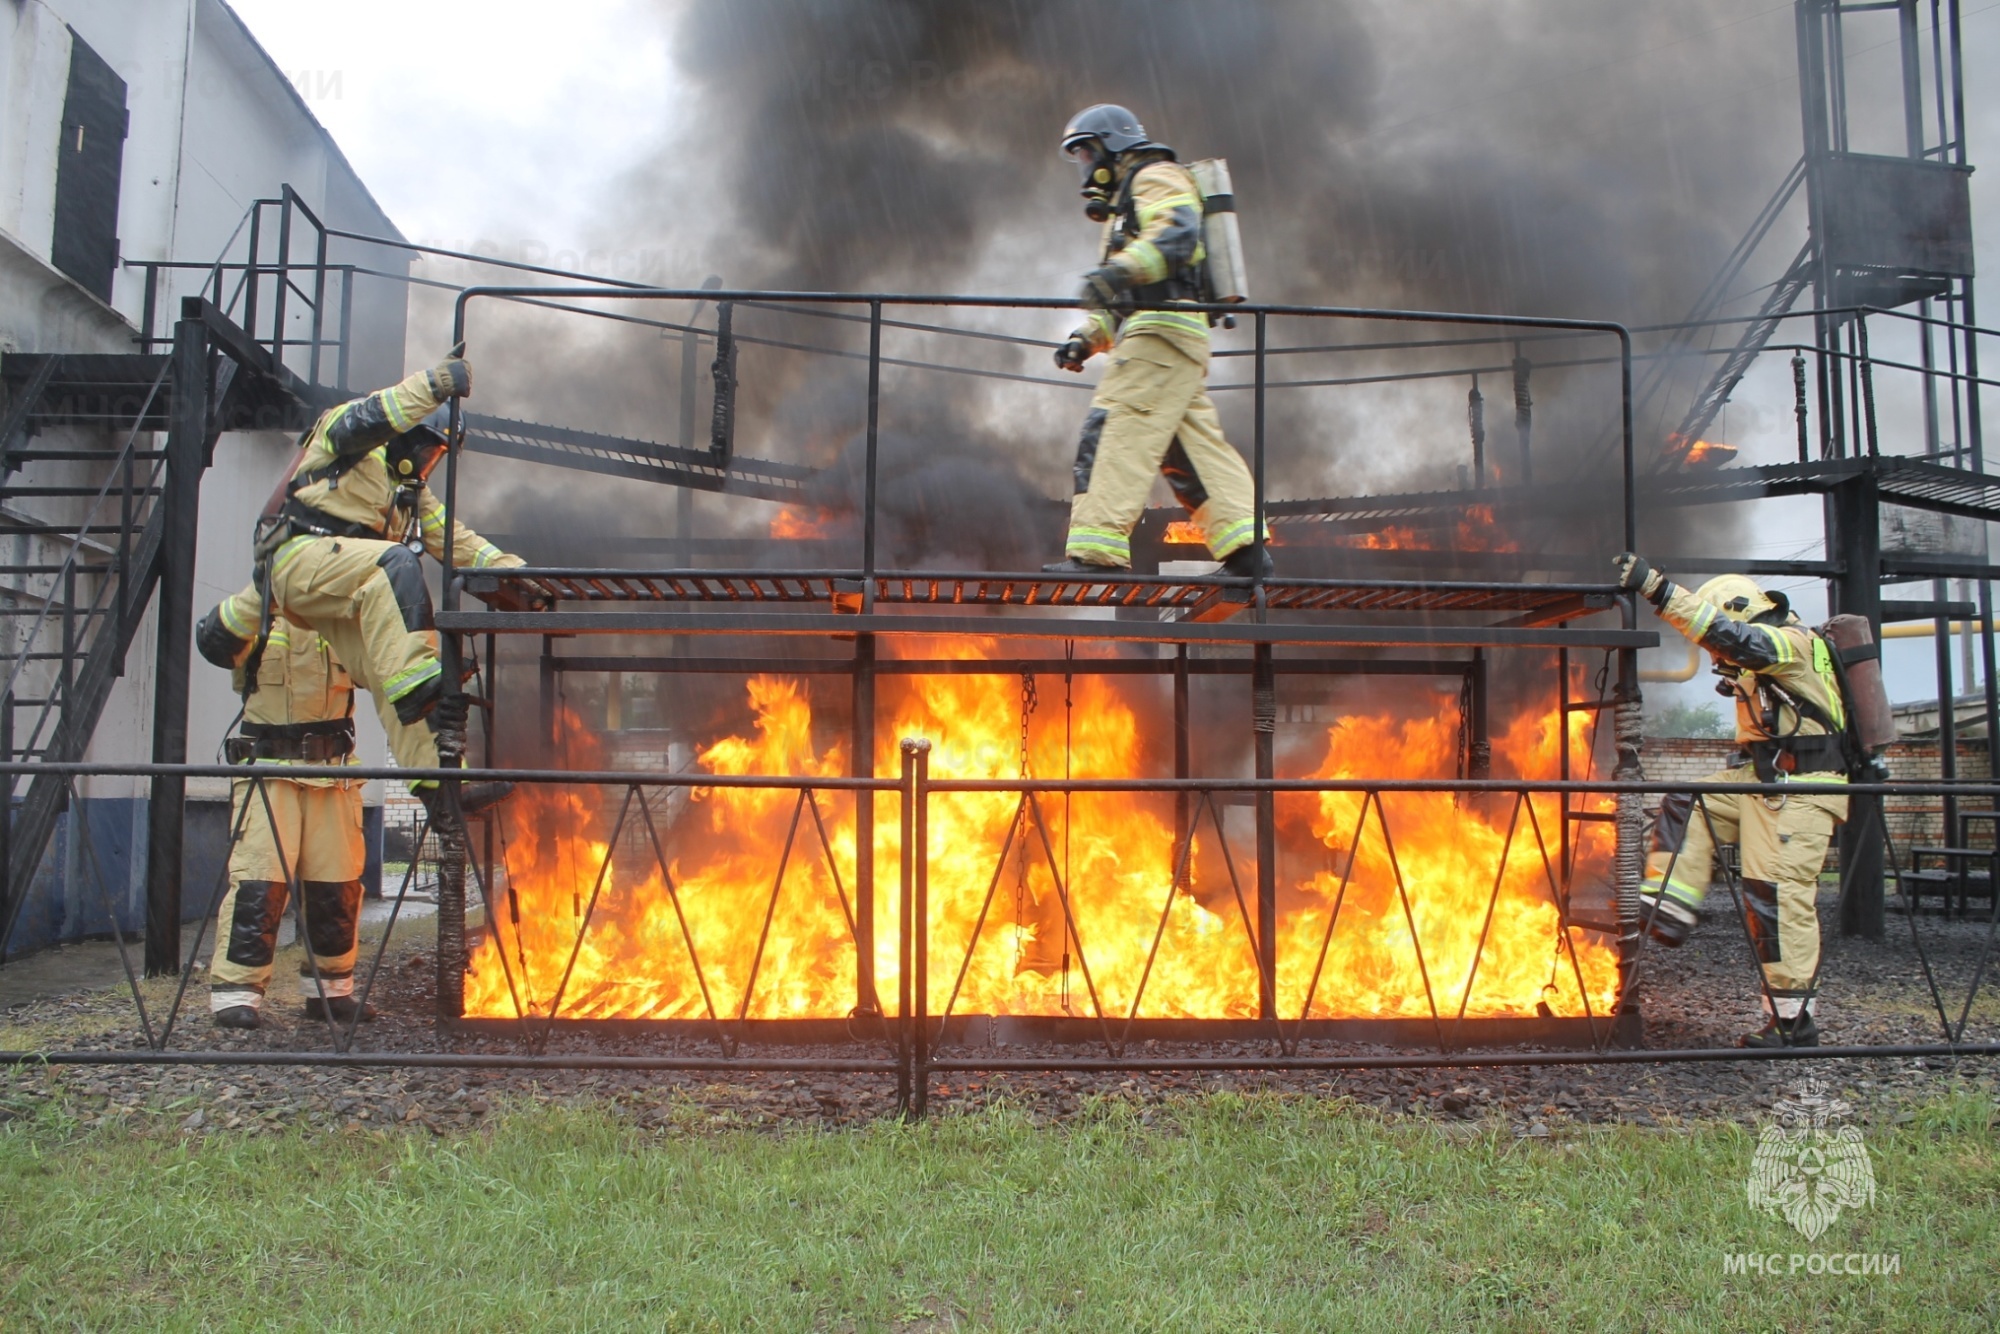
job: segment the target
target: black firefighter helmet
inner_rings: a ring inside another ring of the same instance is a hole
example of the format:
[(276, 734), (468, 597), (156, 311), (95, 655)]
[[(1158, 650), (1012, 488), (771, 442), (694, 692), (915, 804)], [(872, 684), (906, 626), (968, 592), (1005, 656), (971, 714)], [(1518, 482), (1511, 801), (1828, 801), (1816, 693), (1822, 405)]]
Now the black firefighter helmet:
[(1156, 149), (1171, 154), (1171, 149), (1150, 141), (1136, 115), (1127, 108), (1115, 104), (1097, 104), (1076, 113), (1064, 128), (1059, 144), (1062, 155), (1077, 163), (1081, 172), (1081, 193), (1086, 202), (1086, 214), (1098, 222), (1110, 217), (1110, 198), (1115, 179), (1115, 161), (1119, 154), (1138, 148)]

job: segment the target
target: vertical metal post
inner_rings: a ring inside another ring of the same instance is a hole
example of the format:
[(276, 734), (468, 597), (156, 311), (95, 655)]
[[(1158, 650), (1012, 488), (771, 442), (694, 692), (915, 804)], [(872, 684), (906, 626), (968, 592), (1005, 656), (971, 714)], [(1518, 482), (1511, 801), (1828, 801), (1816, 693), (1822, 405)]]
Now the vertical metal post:
[[(245, 303), (243, 315), (243, 327), (252, 341), (256, 341), (256, 320), (258, 301), (259, 269), (262, 209), (267, 201), (259, 200), (252, 203), (245, 274)], [(218, 262), (216, 305), (227, 315), (230, 307), (224, 304), (221, 267)]]
[[(1277, 845), (1275, 825), (1275, 794), (1267, 789), (1256, 793), (1257, 937), (1255, 943), (1260, 970), (1259, 1019), (1275, 1020)], [(1253, 647), (1252, 697), (1256, 779), (1275, 779), (1275, 677), (1272, 645), (1260, 642)]]
[[(1176, 646), (1173, 688), (1175, 778), (1183, 780), (1190, 778), (1192, 768), (1191, 751), (1190, 684), (1188, 662), (1188, 645), (1183, 643)], [(1178, 870), (1183, 864), (1183, 846), (1191, 836), (1189, 816), (1193, 804), (1188, 792), (1177, 792), (1175, 798), (1175, 828), (1174, 865), (1182, 878), (1176, 888), (1186, 888), (1186, 875)]]
[(1467, 411), (1472, 453), (1473, 489), (1484, 489), (1486, 477), (1485, 450), (1486, 438), (1483, 395), (1480, 390), (1478, 376), (1475, 372), (1467, 397)]
[(1467, 732), (1467, 778), (1484, 779), (1491, 777), (1491, 751), (1488, 697), (1489, 693), (1489, 662), (1485, 649), (1474, 649), (1468, 673), (1468, 715), (1464, 722)]
[(896, 1022), (898, 1065), (898, 1109), (907, 1115), (912, 1109), (912, 1057), (914, 1053), (912, 1018), (912, 936), (915, 838), (914, 831), (915, 749), (921, 742), (907, 738), (901, 743), (900, 798), (900, 878), (898, 900), (898, 1006)]
[[(698, 379), (698, 336), (691, 327), (681, 334), (680, 406), (678, 443), (682, 450), (693, 450)], [(693, 497), (691, 489), (679, 486), (676, 490), (676, 564), (682, 568), (691, 568), (693, 563), (691, 542), (693, 518)], [(699, 314), (699, 303), (690, 319), (690, 327)]]
[[(1264, 550), (1266, 542), (1266, 409), (1268, 322), (1267, 314), (1260, 310), (1254, 315), (1253, 461), (1253, 549), (1252, 569), (1261, 573), (1264, 566)], [(1261, 595), (1257, 603), (1261, 611), (1263, 603)]]
[(878, 300), (870, 302), (863, 510), (863, 560), (864, 582), (862, 607), (863, 613), (872, 612), (875, 594), (875, 574), (877, 566), (877, 515), (879, 439), (880, 372), (882, 303)]
[[(1829, 529), (1844, 572), (1835, 582), (1836, 612), (1866, 617), (1877, 643), (1881, 634), (1881, 572), (1879, 494), (1874, 473), (1866, 472), (1839, 485), (1828, 498)], [(1885, 856), (1879, 797), (1859, 794), (1849, 797), (1849, 816), (1840, 829), (1840, 859), (1847, 893), (1841, 910), (1840, 934), (1880, 940), (1884, 932), (1885, 912), (1883, 872)]]
[(1801, 464), (1808, 462), (1810, 457), (1808, 412), (1806, 387), (1805, 362), (1803, 355), (1795, 352), (1792, 361), (1794, 388), (1798, 460)]
[[(1562, 646), (1557, 653), (1557, 691), (1559, 727), (1558, 756), (1558, 780), (1567, 783), (1572, 776), (1571, 749), (1569, 741), (1570, 701), (1568, 690), (1570, 673), (1568, 648)], [(1560, 801), (1561, 815), (1558, 827), (1560, 882), (1567, 902), (1571, 865), (1571, 794), (1564, 792)]]
[[(1622, 996), (1638, 941), (1640, 917), (1639, 890), (1644, 868), (1643, 830), (1647, 821), (1642, 796), (1626, 791), (1615, 798), (1614, 894), (1618, 914)], [(1643, 781), (1643, 704), (1636, 649), (1617, 651), (1617, 675), (1614, 697), (1614, 781), (1629, 782)], [(1621, 405), (1624, 525), (1627, 550), (1637, 550), (1636, 457), (1631, 336), (1621, 330)], [(1638, 593), (1627, 593), (1620, 599), (1622, 624), (1627, 630), (1638, 628)], [(1561, 745), (1567, 752), (1567, 723), (1565, 719)]]
[(1531, 362), (1519, 352), (1519, 344), (1512, 364), (1515, 413), (1515, 424), (1519, 449), (1522, 485), (1531, 485), (1533, 481), (1531, 445), (1532, 423), (1532, 400), (1530, 392)]
[[(158, 502), (162, 509), (164, 531), (160, 549), (152, 750), (153, 763), (186, 764), (190, 662), (200, 480), (205, 461), (209, 410), (208, 334), (200, 319), (182, 319), (175, 326), (165, 484)], [(156, 776), (151, 780), (148, 810), (147, 918), (144, 963), (148, 976), (173, 975), (179, 968), (185, 780), (178, 776)]]
[[(280, 205), (279, 246), (276, 289), (274, 299), (274, 322), (271, 352), (274, 367), (283, 368), (286, 338), (285, 322), (290, 284), (289, 279), (291, 230), (293, 213), (293, 191), (287, 184), (283, 187)], [(252, 328), (251, 337), (256, 336)]]
[(336, 386), (344, 393), (348, 391), (352, 321), (354, 272), (352, 267), (342, 269), (342, 289), (339, 338), (336, 368)]
[[(0, 912), (7, 915), (0, 918), (0, 923), (11, 920), (15, 889), (11, 877), (13, 842), (14, 791), (18, 776), (9, 773), (0, 785), (0, 793), (4, 793), (4, 803), (0, 805)], [(16, 758), (14, 699), (12, 691), (0, 695), (0, 762), (13, 762)], [(0, 959), (6, 956), (6, 939), (0, 937)]]
[[(1932, 582), (1933, 600), (1940, 605), (1940, 614), (1934, 620), (1935, 678), (1939, 708), (1939, 744), (1940, 780), (1949, 784), (1957, 779), (1957, 729), (1955, 711), (1955, 689), (1951, 659), (1952, 647), (1952, 622), (1942, 605), (1949, 599), (1947, 581), (1937, 580)], [(1948, 848), (1958, 847), (1958, 803), (1954, 796), (1947, 794), (1942, 799), (1942, 845)]]
[[(881, 1015), (876, 973), (876, 936), (875, 791), (856, 790), (855, 858), (856, 1014), (863, 1016)], [(874, 776), (874, 746), (876, 726), (876, 635), (863, 633), (856, 635), (852, 674), (851, 751), (850, 771), (854, 777), (867, 778)]]
[(1923, 157), (1924, 133), (1921, 88), (1921, 44), (1918, 26), (1917, 0), (1899, 0), (1899, 41), (1907, 155), (1914, 159)]
[(328, 246), (328, 239), (323, 226), (318, 232), (315, 262), (314, 288), (312, 300), (313, 312), (310, 335), (311, 340), (308, 381), (312, 384), (318, 386), (321, 361), (321, 349), (323, 338)]
[(557, 746), (557, 672), (553, 650), (554, 636), (543, 635), (539, 662), (539, 726), (540, 748), (552, 766), (560, 765), (561, 761)]
[(927, 1114), (930, 1037), (928, 1030), (928, 789), (928, 765), (931, 743), (921, 738), (915, 742), (914, 769), (911, 786), (913, 891), (912, 896), (913, 1008), (912, 1111), (919, 1120)]

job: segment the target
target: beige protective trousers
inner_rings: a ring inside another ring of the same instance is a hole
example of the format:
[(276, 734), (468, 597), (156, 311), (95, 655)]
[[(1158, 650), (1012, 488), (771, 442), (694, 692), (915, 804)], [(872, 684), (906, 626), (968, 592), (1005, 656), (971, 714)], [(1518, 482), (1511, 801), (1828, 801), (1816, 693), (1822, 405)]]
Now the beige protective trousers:
[[(1797, 1013), (1782, 1002), (1805, 998), (1819, 965), (1820, 935), (1816, 905), (1818, 881), (1834, 826), (1847, 817), (1843, 781), (1825, 774), (1793, 779), (1790, 792), (1775, 805), (1759, 794), (1705, 794), (1698, 804), (1691, 797), (1675, 794), (1664, 798), (1645, 877), (1648, 886), (1693, 910), (1700, 908), (1714, 874), (1716, 843), (1739, 845), (1745, 915), (1767, 984), (1782, 1013)], [(1707, 775), (1701, 782), (1753, 783), (1759, 781), (1752, 765)]]
[(1076, 560), (1129, 568), (1130, 535), (1163, 464), (1178, 497), (1187, 505), (1213, 555), (1219, 560), (1253, 541), (1254, 489), (1248, 466), (1225, 437), (1206, 387), (1208, 357), (1183, 351), (1163, 335), (1133, 331), (1116, 344), (1081, 431), (1075, 465), (1075, 492), (1065, 554)]
[(310, 958), (301, 967), (301, 988), (305, 997), (351, 995), (366, 855), (360, 781), (308, 784), (268, 776), (261, 785), (244, 778), (232, 782), (231, 830), (237, 832), (228, 864), (228, 888), (218, 915), (216, 953), (211, 965), (211, 1008), (218, 1011), (238, 1004), (257, 1008), (272, 976), (278, 930), (289, 899), (288, 880), (300, 886)]
[(300, 537), (282, 546), (273, 556), (270, 587), (277, 612), (322, 634), (357, 685), (369, 691), (376, 701), (398, 764), (404, 767), (437, 767), (436, 735), (424, 724), (397, 725), (393, 709), (395, 702), (434, 683), (441, 674), (437, 636), (418, 557), (400, 544), (364, 538)]

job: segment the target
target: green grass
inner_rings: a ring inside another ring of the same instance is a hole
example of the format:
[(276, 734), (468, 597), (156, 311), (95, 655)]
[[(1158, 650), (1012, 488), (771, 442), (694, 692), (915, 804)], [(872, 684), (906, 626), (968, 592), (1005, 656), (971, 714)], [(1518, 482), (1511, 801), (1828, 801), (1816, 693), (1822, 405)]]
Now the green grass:
[[(193, 1138), (74, 1128), (53, 1111), (0, 1128), (0, 1326), (239, 1328), (294, 1324), (337, 1329), (1389, 1329), (1970, 1329), (2000, 1326), (2000, 1213), (1991, 1101), (1965, 1097), (1933, 1104), (1902, 1125), (1869, 1127), (1879, 1197), (1812, 1245), (1744, 1200), (1754, 1133), (1726, 1124), (1673, 1133), (1627, 1129), (1518, 1142), (1502, 1128), (1385, 1122), (1330, 1102), (1217, 1095), (1149, 1113), (1109, 1102), (1065, 1127), (1038, 1127), (1008, 1111), (830, 1133), (643, 1133), (590, 1110), (521, 1108), (466, 1142), (346, 1133)], [(1724, 1275), (1727, 1251), (1900, 1253), (1895, 1277)]]

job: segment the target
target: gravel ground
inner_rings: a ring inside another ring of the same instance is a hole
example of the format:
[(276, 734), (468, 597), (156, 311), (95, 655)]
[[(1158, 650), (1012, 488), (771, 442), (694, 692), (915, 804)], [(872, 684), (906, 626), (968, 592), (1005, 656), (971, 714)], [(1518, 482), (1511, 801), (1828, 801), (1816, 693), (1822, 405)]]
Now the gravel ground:
[[(124, 1124), (161, 1133), (281, 1129), (470, 1131), (501, 1104), (539, 1101), (598, 1105), (645, 1128), (826, 1127), (874, 1120), (894, 1113), (894, 1079), (888, 1074), (653, 1072), (24, 1067), (0, 1071), (0, 1121), (54, 1106), (83, 1126)], [(1391, 1071), (1167, 1073), (940, 1073), (932, 1083), (932, 1112), (948, 1114), (1005, 1103), (1048, 1122), (1072, 1118), (1106, 1097), (1140, 1105), (1222, 1091), (1342, 1098), (1387, 1115), (1504, 1123), (1520, 1135), (1552, 1134), (1577, 1123), (1669, 1125), (1690, 1120), (1755, 1120), (1808, 1073), (1797, 1064), (1691, 1064)], [(1640, 963), (1639, 999), (1649, 1048), (1726, 1047), (1762, 1021), (1742, 930), (1725, 917), (1710, 923), (1680, 952), (1649, 950)], [(1828, 1043), (1936, 1042), (1940, 1023), (1908, 920), (1892, 912), (1888, 937), (1880, 943), (1842, 940), (1832, 932), (1830, 900), (1820, 1025)], [(0, 1014), (0, 1047), (132, 1048), (143, 1044), (128, 991), (121, 986), (29, 1001)], [(1874, 1121), (1904, 1117), (1909, 1105), (1967, 1085), (1994, 1097), (2000, 1061), (1881, 1059), (1813, 1065)], [(392, 947), (374, 992), (384, 1017), (360, 1032), (357, 1050), (439, 1051), (431, 1022), (430, 945), (420, 925)], [(324, 1050), (331, 1044), (325, 1026), (303, 1022), (292, 999), (273, 997), (261, 1032), (229, 1035), (208, 1028), (200, 977), (172, 1041), (175, 1049)], [(1988, 922), (1918, 917), (1916, 929), (1954, 1023), (1989, 935)], [(717, 1055), (712, 1041), (564, 1033), (552, 1040), (550, 1052)], [(2000, 1041), (2000, 978), (1989, 977), (1964, 1035), (1968, 1041)], [(755, 1047), (752, 1055), (878, 1056), (879, 1047)], [(1174, 1044), (1173, 1051), (1199, 1055), (1259, 1054), (1268, 1047), (1240, 1043)], [(518, 1052), (508, 1037), (466, 1037), (444, 1049), (471, 1052)], [(173, 980), (145, 984), (155, 1017), (171, 1002)], [(996, 1055), (1088, 1054), (1092, 1049), (1011, 1046)], [(1308, 1041), (1302, 1054), (1361, 1054), (1373, 1049)]]

